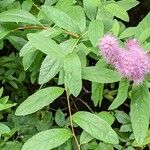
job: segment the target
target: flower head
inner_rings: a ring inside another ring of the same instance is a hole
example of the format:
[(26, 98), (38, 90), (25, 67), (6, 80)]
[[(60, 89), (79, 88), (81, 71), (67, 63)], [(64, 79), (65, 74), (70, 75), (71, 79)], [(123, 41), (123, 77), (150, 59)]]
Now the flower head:
[(132, 39), (128, 40), (125, 44), (125, 48), (130, 51), (137, 50), (141, 49), (140, 43), (135, 39)]
[(119, 51), (119, 46), (117, 38), (111, 34), (107, 34), (100, 40), (99, 47), (99, 48), (103, 57), (105, 58), (107, 62), (111, 64), (115, 64), (118, 58), (117, 59)]
[(128, 78), (129, 80), (133, 80), (135, 84), (140, 84), (144, 79), (146, 75), (150, 73), (150, 59), (148, 55), (143, 49), (140, 45), (138, 41), (135, 39), (131, 39), (127, 41), (124, 48), (119, 47), (119, 45), (116, 37), (110, 34), (107, 34), (102, 38), (100, 42), (99, 47), (101, 51), (102, 56), (106, 59), (106, 61), (114, 66), (122, 76)]
[(136, 51), (122, 51), (124, 52), (120, 53), (120, 57), (117, 58), (119, 58), (118, 60), (118, 64), (117, 62), (116, 68), (122, 75), (123, 76), (129, 79), (134, 81), (135, 84), (137, 84), (141, 83), (144, 79), (144, 78), (150, 71), (150, 61), (149, 57), (144, 51), (140, 50)]

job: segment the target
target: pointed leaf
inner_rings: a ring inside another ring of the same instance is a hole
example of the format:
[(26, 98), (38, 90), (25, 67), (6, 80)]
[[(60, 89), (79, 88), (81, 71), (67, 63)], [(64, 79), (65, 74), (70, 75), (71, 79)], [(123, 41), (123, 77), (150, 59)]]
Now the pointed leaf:
[(67, 141), (72, 135), (70, 131), (66, 129), (61, 129), (57, 128), (59, 129), (52, 129), (40, 132), (35, 135), (25, 142), (25, 143), (22, 148), (22, 150), (50, 150), (61, 145)]
[(55, 41), (50, 39), (49, 38), (44, 36), (40, 34), (28, 34), (27, 36), (29, 40), (33, 47), (36, 47), (34, 48), (38, 49), (44, 53), (50, 56), (51, 57), (57, 58), (61, 58), (64, 57), (64, 53)]
[(94, 20), (90, 22), (88, 30), (88, 35), (91, 42), (94, 47), (96, 47), (101, 37), (103, 36), (104, 32), (104, 25), (102, 21), (98, 20)]
[(58, 60), (55, 58), (54, 58), (47, 56), (42, 63), (40, 70), (39, 79), (38, 83), (41, 84), (43, 84), (51, 80), (60, 70), (60, 64), (59, 60)]
[(65, 57), (64, 63), (65, 79), (65, 83), (67, 87), (74, 96), (78, 96), (79, 92), (80, 93), (82, 86), (81, 68), (81, 63), (79, 58), (77, 54), (73, 53), (69, 54)]
[(118, 95), (117, 96), (114, 100), (112, 104), (110, 105), (109, 110), (114, 109), (118, 107), (127, 99), (128, 93), (129, 81), (125, 80), (127, 79), (122, 79), (119, 84)]
[(107, 143), (116, 144), (118, 144), (119, 140), (118, 142), (118, 137), (114, 130), (113, 130), (109, 124), (98, 116), (94, 114), (87, 112), (80, 111), (80, 112), (75, 113), (72, 118), (73, 118), (73, 121), (77, 124), (84, 130), (88, 133), (95, 138), (103, 141)]
[(0, 14), (0, 22), (18, 22), (16, 23), (21, 22), (31, 24), (40, 24), (40, 23), (33, 15), (26, 11), (24, 10), (14, 9), (12, 10), (8, 10), (1, 13)]
[(128, 22), (129, 21), (129, 17), (128, 14), (124, 8), (119, 5), (115, 3), (111, 3), (105, 6), (105, 7), (107, 11), (108, 11), (113, 15), (123, 20)]
[(149, 110), (150, 100), (150, 96), (149, 91), (146, 85), (144, 84), (133, 88), (132, 90), (131, 97), (131, 121), (134, 135), (137, 142), (140, 146), (142, 144), (146, 135), (148, 131), (150, 112)]
[(70, 16), (56, 8), (47, 6), (43, 6), (43, 8), (42, 9), (45, 14), (49, 20), (53, 21), (56, 25), (69, 31), (76, 32), (74, 33), (79, 33), (80, 31), (80, 30), (77, 24)]
[(19, 116), (24, 115), (30, 114), (35, 112), (41, 109), (45, 106), (50, 104), (51, 103), (57, 98), (64, 92), (64, 89), (59, 87), (48, 87), (50, 88), (45, 88), (37, 91), (37, 92), (30, 96), (23, 102), (20, 104), (15, 113), (15, 114)]
[(121, 77), (118, 73), (112, 70), (104, 68), (92, 67), (86, 67), (82, 69), (82, 78), (90, 81), (101, 83), (111, 83), (115, 82), (120, 81)]

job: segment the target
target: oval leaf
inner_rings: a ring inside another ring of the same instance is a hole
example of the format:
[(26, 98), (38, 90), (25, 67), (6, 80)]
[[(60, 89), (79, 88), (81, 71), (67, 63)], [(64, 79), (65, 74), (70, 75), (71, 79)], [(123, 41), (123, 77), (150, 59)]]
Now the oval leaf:
[(114, 109), (118, 107), (127, 99), (128, 93), (129, 82), (125, 79), (122, 79), (119, 84), (118, 95), (117, 96), (114, 100), (112, 104), (110, 105), (109, 110)]
[(15, 113), (15, 114), (19, 116), (24, 115), (30, 114), (35, 112), (39, 110), (45, 106), (50, 104), (51, 103), (57, 98), (64, 92), (64, 89), (59, 87), (48, 87), (50, 88), (45, 88), (38, 91), (32, 95), (27, 98), (24, 102), (20, 104)]
[(49, 57), (50, 56), (47, 56), (42, 63), (40, 70), (39, 79), (38, 83), (41, 84), (43, 84), (51, 80), (60, 70), (60, 63), (57, 59)]
[(123, 20), (128, 22), (129, 21), (129, 17), (128, 14), (124, 8), (123, 9), (120, 5), (113, 3), (111, 3), (105, 6), (105, 7), (107, 11), (108, 11), (113, 15)]
[(56, 25), (69, 31), (75, 32), (78, 33), (80, 32), (80, 30), (77, 24), (70, 16), (56, 8), (47, 6), (43, 6), (42, 11), (43, 9), (44, 14), (48, 17), (48, 19), (52, 20)]
[(32, 45), (34, 47), (37, 49), (38, 49), (44, 53), (52, 57), (57, 58), (62, 58), (64, 55), (63, 51), (61, 49), (55, 41), (50, 39), (49, 38), (44, 36), (40, 34), (31, 34), (33, 33), (27, 35), (27, 36), (29, 40), (29, 41)]
[(65, 83), (67, 87), (74, 96), (78, 96), (79, 92), (80, 93), (82, 86), (81, 68), (81, 63), (79, 58), (77, 54), (73, 53), (72, 54), (68, 54), (65, 58), (64, 63), (65, 79)]
[(89, 38), (93, 46), (96, 47), (98, 43), (100, 38), (103, 36), (104, 32), (104, 25), (102, 21), (98, 20), (95, 20), (91, 21), (89, 25), (88, 32)]
[(11, 10), (5, 11), (1, 13), (0, 14), (0, 22), (18, 22), (16, 23), (21, 22), (31, 24), (40, 24), (40, 22), (38, 22), (38, 21), (33, 15), (26, 11), (24, 10), (15, 9)]
[(145, 84), (140, 86), (135, 87), (132, 89), (131, 98), (131, 121), (134, 135), (137, 142), (140, 146), (144, 141), (145, 137), (148, 131), (149, 121), (150, 114), (149, 112), (150, 98), (149, 91), (146, 85)]
[(66, 129), (51, 129), (49, 130), (43, 131), (39, 133), (38, 133), (25, 142), (25, 143), (22, 148), (22, 150), (49, 150), (59, 146), (66, 142), (72, 135), (70, 131)]
[(104, 68), (99, 69), (98, 67), (86, 67), (82, 69), (82, 78), (90, 81), (101, 83), (111, 83), (115, 82), (120, 81), (121, 77), (118, 73), (112, 70)]
[(88, 133), (95, 138), (103, 141), (107, 143), (116, 144), (118, 144), (119, 143), (117, 134), (115, 132), (107, 122), (102, 119), (98, 116), (94, 114), (87, 112), (81, 112), (83, 111), (75, 113), (72, 117), (74, 122), (77, 124), (84, 130)]

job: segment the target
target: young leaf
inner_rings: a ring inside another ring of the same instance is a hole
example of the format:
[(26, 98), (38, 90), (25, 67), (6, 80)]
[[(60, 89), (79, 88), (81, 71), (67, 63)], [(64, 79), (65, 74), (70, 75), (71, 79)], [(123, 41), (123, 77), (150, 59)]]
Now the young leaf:
[(47, 56), (42, 63), (40, 70), (39, 79), (38, 83), (41, 84), (43, 84), (51, 80), (60, 70), (60, 64), (59, 60), (58, 60), (55, 58), (54, 58)]
[(139, 38), (138, 38), (141, 43), (145, 42), (150, 36), (150, 28), (145, 29), (140, 35)]
[(28, 12), (24, 10), (14, 9), (12, 10), (8, 10), (1, 13), (0, 14), (0, 22), (17, 22), (15, 23), (21, 22), (31, 24), (40, 24), (40, 22), (34, 17), (36, 16), (34, 16)]
[(92, 83), (92, 93), (91, 98), (93, 101), (95, 107), (99, 104), (100, 107), (101, 105), (101, 104), (103, 97), (103, 92), (104, 84), (93, 82)]
[(82, 78), (93, 82), (102, 83), (111, 83), (120, 81), (121, 77), (118, 73), (112, 70), (104, 68), (99, 69), (98, 67), (86, 67), (82, 69)]
[(78, 25), (78, 27), (79, 27), (81, 32), (83, 32), (85, 30), (86, 26), (86, 19), (84, 11), (82, 7), (80, 6), (70, 6), (67, 11), (67, 14), (74, 20), (75, 20)]
[(10, 30), (5, 28), (1, 26), (0, 27), (0, 39), (4, 38), (10, 31)]
[(62, 127), (65, 126), (66, 121), (65, 118), (65, 114), (59, 109), (58, 109), (55, 115), (55, 122), (56, 122), (58, 126)]
[(126, 10), (126, 11), (129, 10), (139, 4), (140, 3), (136, 0), (128, 0), (128, 2), (125, 0), (120, 0), (122, 1), (117, 1), (116, 4), (120, 5), (120, 6)]
[(71, 133), (68, 129), (59, 128), (57, 129), (52, 129), (40, 132), (35, 135), (25, 142), (25, 143), (22, 148), (22, 150), (49, 150), (59, 146), (66, 142), (70, 137), (71, 139), (72, 134)]
[(94, 20), (96, 16), (97, 10), (100, 3), (100, 1), (98, 0), (83, 0), (83, 5), (85, 12), (87, 16), (90, 20)]
[(68, 31), (74, 32), (76, 33), (80, 33), (80, 30), (77, 24), (70, 16), (63, 12), (53, 7), (45, 6), (43, 6), (42, 9), (44, 13), (47, 17), (47, 18), (51, 20), (58, 26), (62, 28), (67, 30)]
[(2, 134), (9, 133), (10, 132), (10, 128), (4, 124), (2, 123), (0, 123), (0, 136)]
[(77, 124), (84, 130), (88, 133), (95, 138), (103, 141), (107, 143), (113, 144), (117, 144), (119, 143), (117, 134), (115, 132), (107, 122), (102, 119), (98, 116), (94, 114), (88, 112), (80, 111), (76, 113), (72, 116), (74, 122)]
[(87, 143), (89, 143), (92, 139), (93, 141), (93, 137), (89, 134), (83, 130), (83, 131), (80, 136), (80, 143), (81, 145)]
[(102, 21), (98, 20), (94, 20), (92, 21), (91, 21), (89, 25), (88, 32), (89, 38), (93, 46), (96, 47), (101, 37), (103, 36), (104, 32), (104, 25)]
[(128, 27), (130, 28), (126, 28), (120, 35), (119, 38), (121, 39), (129, 37), (135, 35), (137, 28), (135, 27)]
[(123, 8), (119, 5), (115, 3), (111, 3), (107, 5), (106, 4), (105, 9), (115, 16), (123, 20), (128, 22), (129, 21), (129, 17), (128, 14), (124, 8)]
[(118, 36), (120, 28), (120, 24), (119, 23), (115, 18), (114, 21), (112, 29), (111, 29), (113, 34), (116, 36)]
[(118, 94), (116, 98), (115, 98), (113, 102), (109, 107), (108, 109), (110, 110), (114, 109), (118, 107), (127, 99), (128, 93), (129, 81), (128, 81), (125, 79), (121, 79), (120, 83), (119, 84)]
[(74, 96), (78, 96), (79, 92), (80, 93), (82, 86), (81, 68), (81, 63), (79, 58), (77, 54), (73, 53), (68, 54), (65, 58), (64, 63), (65, 79), (65, 84), (66, 86)]
[(137, 86), (132, 89), (131, 98), (131, 121), (134, 135), (136, 140), (139, 145), (143, 145), (142, 144), (146, 135), (148, 131), (149, 121), (150, 116), (149, 111), (150, 113), (149, 108), (150, 98), (149, 91), (146, 85), (144, 83), (143, 85)]
[(44, 36), (40, 34), (31, 34), (33, 33), (27, 35), (27, 36), (29, 40), (33, 47), (36, 47), (34, 48), (38, 49), (44, 53), (50, 56), (51, 57), (57, 58), (61, 58), (64, 57), (64, 53), (55, 41), (50, 39), (49, 38)]
[(33, 113), (41, 109), (45, 106), (50, 104), (51, 103), (57, 98), (64, 92), (64, 89), (59, 87), (48, 87), (50, 88), (45, 88), (37, 91), (37, 92), (30, 96), (23, 102), (20, 104), (15, 113), (16, 115), (21, 116), (22, 116)]

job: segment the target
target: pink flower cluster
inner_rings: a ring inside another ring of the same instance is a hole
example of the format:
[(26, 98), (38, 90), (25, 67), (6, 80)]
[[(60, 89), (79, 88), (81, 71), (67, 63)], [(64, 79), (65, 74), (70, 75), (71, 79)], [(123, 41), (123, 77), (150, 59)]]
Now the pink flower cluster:
[(102, 56), (106, 59), (106, 61), (114, 66), (118, 71), (121, 75), (129, 79), (129, 80), (133, 80), (135, 84), (139, 84), (143, 81), (145, 76), (150, 73), (150, 59), (148, 55), (142, 48), (136, 39), (132, 39), (127, 41), (125, 44), (125, 48), (121, 48), (119, 45), (117, 38), (111, 34), (106, 34), (101, 40), (99, 44), (99, 48), (101, 51)]

